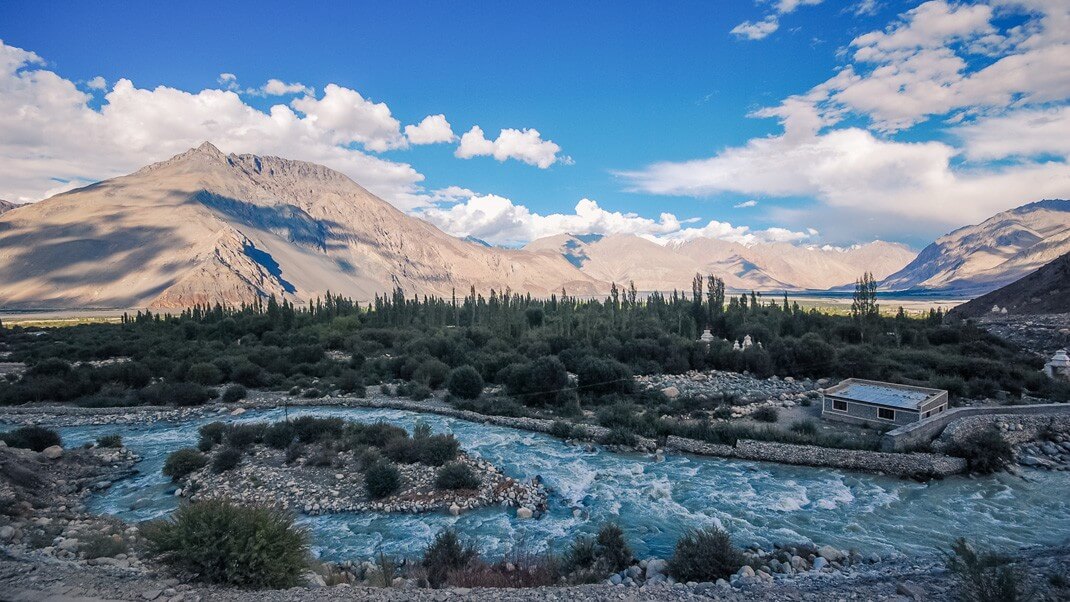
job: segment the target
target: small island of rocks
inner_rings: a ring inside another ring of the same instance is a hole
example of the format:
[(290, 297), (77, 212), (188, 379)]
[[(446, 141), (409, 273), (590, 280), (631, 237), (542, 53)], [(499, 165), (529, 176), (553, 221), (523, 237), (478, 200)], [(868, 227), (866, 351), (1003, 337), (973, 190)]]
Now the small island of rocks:
[(464, 452), (452, 434), (433, 434), (428, 424), (417, 424), (411, 436), (404, 428), (380, 422), (367, 424), (335, 418), (304, 416), (279, 422), (211, 423), (201, 426), (198, 447), (179, 449), (168, 457), (162, 471), (180, 486), (175, 494), (194, 500), (222, 498), (249, 503), (265, 503), (311, 515), (346, 512), (420, 512), (447, 511), (456, 515), (463, 511), (494, 505), (517, 508), (517, 517), (530, 518), (546, 510), (547, 491), (538, 480), (521, 481), (505, 475), (497, 466)]

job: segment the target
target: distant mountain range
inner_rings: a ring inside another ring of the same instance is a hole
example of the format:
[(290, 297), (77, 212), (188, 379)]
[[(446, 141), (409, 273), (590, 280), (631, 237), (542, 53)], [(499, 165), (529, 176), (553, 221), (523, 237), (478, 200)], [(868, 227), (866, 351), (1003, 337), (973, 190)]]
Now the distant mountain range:
[(1070, 200), (1043, 200), (1000, 213), (979, 224), (961, 228), (941, 237), (921, 251), (916, 258), (902, 269), (884, 279), (880, 287), (890, 290), (947, 293), (968, 297), (978, 296), (1020, 279), (1070, 251)]
[(449, 236), (428, 223), (402, 213), (340, 173), (318, 165), (272, 157), (225, 154), (209, 143), (126, 176), (115, 178), (28, 205), (0, 216), (0, 308), (138, 307), (180, 308), (191, 304), (220, 302), (234, 305), (270, 295), (301, 301), (330, 291), (365, 300), (399, 286), (410, 294), (463, 294), (472, 286), (484, 292), (491, 288), (546, 294), (566, 288), (571, 294), (594, 294), (604, 287), (558, 255), (488, 247)]
[(8, 211), (17, 207), (19, 205), (0, 199), (0, 215)]
[(852, 283), (867, 270), (882, 278), (902, 268), (915, 257), (915, 253), (904, 245), (877, 241), (844, 249), (775, 243), (746, 245), (709, 238), (700, 238), (681, 243), (659, 244), (634, 235), (590, 235), (578, 236), (565, 234), (538, 239), (523, 248), (530, 251), (554, 251), (562, 255), (586, 274), (597, 280), (621, 283), (633, 281), (641, 291), (687, 289), (695, 273), (718, 275), (723, 278), (727, 288), (735, 290), (824, 290)]
[(663, 245), (632, 235), (561, 235), (535, 240), (522, 249), (502, 249), (475, 238), (455, 239), (425, 221), (402, 213), (340, 173), (316, 164), (265, 156), (226, 154), (209, 143), (135, 172), (23, 206), (0, 202), (0, 309), (178, 307), (199, 303), (239, 304), (272, 295), (302, 302), (330, 291), (365, 301), (400, 286), (407, 294), (463, 294), (473, 287), (485, 294), (490, 288), (542, 295), (562, 291), (581, 296), (606, 294), (612, 281), (622, 285), (632, 281), (642, 291), (687, 289), (695, 273), (720, 275), (730, 290), (815, 291), (848, 287), (865, 271), (873, 272), (886, 289), (978, 295), (1020, 278), (1070, 250), (1070, 201), (1042, 201), (999, 214), (981, 224), (960, 229), (940, 238), (917, 256), (902, 244), (877, 241), (844, 249), (776, 243), (746, 245), (707, 238)]
[(1070, 313), (1070, 253), (1067, 253), (1021, 279), (954, 308), (952, 314), (965, 318), (978, 317), (995, 313), (1002, 315), (1003, 312), (1012, 315), (1023, 315), (1058, 313)]

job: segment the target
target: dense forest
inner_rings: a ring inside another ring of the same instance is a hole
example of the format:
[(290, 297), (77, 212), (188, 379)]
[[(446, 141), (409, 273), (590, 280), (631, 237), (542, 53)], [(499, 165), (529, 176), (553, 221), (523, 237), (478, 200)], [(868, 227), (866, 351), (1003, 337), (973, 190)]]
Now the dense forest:
[[(579, 299), (564, 292), (546, 299), (492, 291), (487, 297), (472, 290), (460, 298), (408, 297), (399, 290), (364, 306), (331, 293), (302, 307), (271, 298), (240, 308), (196, 307), (172, 316), (144, 311), (125, 316), (119, 324), (90, 324), (50, 329), (0, 328), (0, 342), (12, 360), (28, 364), (25, 374), (0, 380), (0, 404), (68, 400), (81, 405), (200, 404), (219, 394), (213, 387), (227, 383), (292, 392), (312, 397), (333, 392), (361, 394), (367, 385), (401, 381), (400, 391), (418, 399), (441, 387), (458, 367), (471, 379), (504, 385), (505, 391), (521, 404), (573, 412), (583, 403), (605, 403), (605, 399), (634, 395), (632, 375), (715, 369), (795, 377), (865, 377), (948, 389), (955, 398), (997, 397), (1013, 403), (1025, 395), (1063, 400), (1070, 397), (1069, 389), (1040, 375), (1040, 361), (966, 322), (948, 320), (939, 310), (920, 317), (879, 312), (872, 280), (859, 280), (850, 316), (803, 309), (785, 296), (771, 299), (756, 293), (728, 297), (721, 279), (696, 275), (691, 291), (640, 297), (634, 287), (617, 288), (604, 300)], [(733, 345), (748, 335), (755, 344), (741, 351)], [(698, 338), (707, 327), (716, 338), (708, 345)]]

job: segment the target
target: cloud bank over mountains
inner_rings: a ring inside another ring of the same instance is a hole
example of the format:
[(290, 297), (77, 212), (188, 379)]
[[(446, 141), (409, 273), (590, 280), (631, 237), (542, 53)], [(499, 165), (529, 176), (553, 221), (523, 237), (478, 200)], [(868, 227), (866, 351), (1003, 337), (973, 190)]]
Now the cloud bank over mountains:
[[(856, 36), (842, 52), (846, 61), (835, 75), (805, 92), (750, 114), (756, 118), (776, 118), (782, 126), (781, 134), (751, 139), (704, 159), (653, 163), (641, 169), (618, 172), (635, 192), (700, 197), (728, 193), (773, 197), (811, 197), (820, 205), (805, 212), (806, 223), (845, 224), (861, 216), (885, 220), (884, 233), (896, 233), (894, 217), (956, 226), (976, 221), (1029, 200), (1070, 196), (1070, 3), (1060, 0), (995, 0), (990, 3), (964, 4), (933, 0), (901, 14), (886, 28)], [(801, 211), (779, 210), (781, 218), (791, 223), (802, 215)]]

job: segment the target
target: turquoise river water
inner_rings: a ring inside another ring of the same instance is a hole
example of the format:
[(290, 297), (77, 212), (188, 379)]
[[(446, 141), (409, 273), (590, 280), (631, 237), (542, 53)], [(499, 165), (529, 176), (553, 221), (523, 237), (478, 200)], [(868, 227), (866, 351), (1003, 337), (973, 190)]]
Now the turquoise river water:
[[(538, 520), (517, 520), (514, 511), (493, 507), (460, 515), (341, 514), (299, 518), (311, 533), (314, 551), (324, 559), (370, 558), (380, 547), (387, 555), (410, 556), (418, 554), (441, 528), (452, 525), (476, 543), (491, 558), (521, 545), (528, 552), (562, 548), (575, 534), (594, 531), (605, 520), (621, 524), (639, 556), (668, 556), (676, 539), (690, 527), (721, 525), (741, 544), (810, 541), (868, 552), (933, 555), (959, 535), (1005, 551), (1029, 544), (1062, 544), (1070, 541), (1070, 474), (1029, 470), (1021, 477), (1005, 474), (983, 478), (959, 477), (923, 483), (863, 473), (672, 454), (659, 464), (649, 456), (585, 450), (546, 435), (407, 411), (354, 408), (303, 408), (290, 411), (290, 417), (303, 414), (329, 415), (370, 422), (381, 420), (411, 429), (418, 420), (430, 424), (435, 432), (452, 432), (469, 453), (488, 459), (516, 478), (540, 476), (552, 491), (549, 511)], [(165, 516), (178, 505), (173, 486), (159, 471), (168, 452), (196, 444), (198, 426), (219, 418), (207, 418), (196, 421), (128, 426), (86, 426), (61, 428), (66, 446), (79, 445), (107, 433), (121, 432), (125, 444), (143, 458), (135, 475), (90, 498), (90, 510), (136, 521)], [(282, 410), (263, 410), (224, 420), (281, 420)]]

